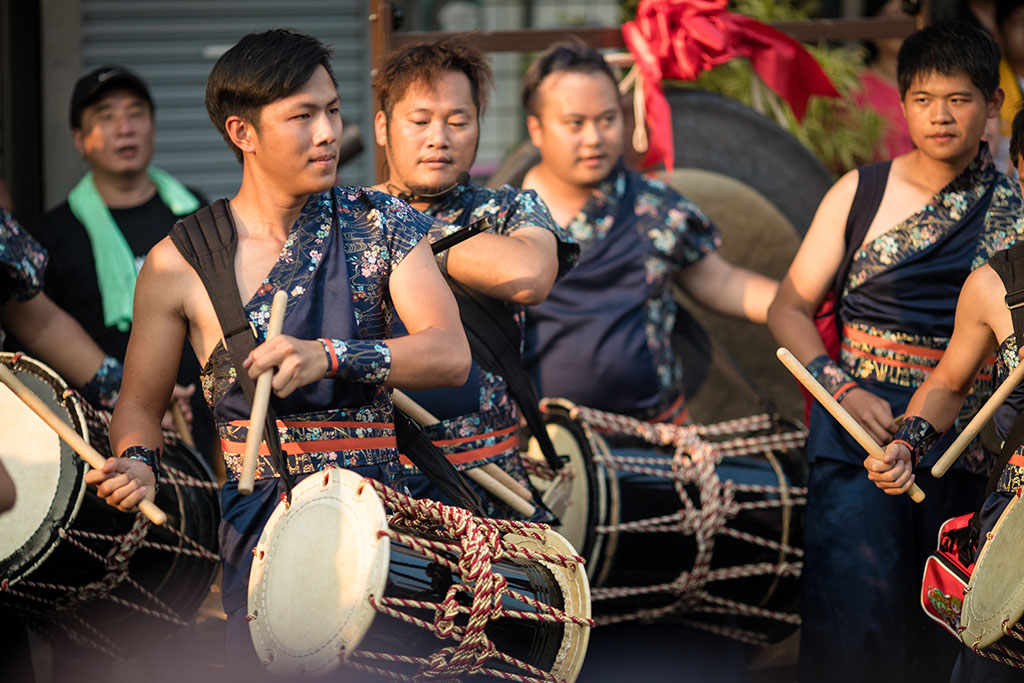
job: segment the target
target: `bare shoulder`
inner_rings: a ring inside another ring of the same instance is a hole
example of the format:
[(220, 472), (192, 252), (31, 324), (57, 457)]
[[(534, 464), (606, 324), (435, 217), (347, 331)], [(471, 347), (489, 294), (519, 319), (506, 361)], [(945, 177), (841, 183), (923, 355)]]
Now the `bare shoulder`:
[(154, 274), (179, 275), (187, 271), (195, 273), (169, 237), (165, 237), (156, 244), (148, 253), (143, 266), (143, 270), (148, 270)]
[(820, 203), (815, 218), (815, 223), (819, 223), (819, 217), (828, 219), (827, 224), (834, 225), (837, 218), (842, 218), (841, 227), (845, 230), (845, 221), (851, 206), (859, 184), (859, 172), (855, 169), (844, 174), (827, 192)]
[(139, 274), (136, 292), (136, 299), (140, 294), (149, 301), (159, 300), (178, 310), (182, 309), (186, 300), (190, 297), (195, 285), (202, 286), (198, 275), (180, 253), (169, 237), (165, 237), (149, 251)]
[(958, 307), (959, 311), (986, 325), (997, 334), (1011, 321), (1005, 303), (1006, 290), (1001, 278), (991, 266), (986, 264), (974, 270), (965, 281), (960, 294)]

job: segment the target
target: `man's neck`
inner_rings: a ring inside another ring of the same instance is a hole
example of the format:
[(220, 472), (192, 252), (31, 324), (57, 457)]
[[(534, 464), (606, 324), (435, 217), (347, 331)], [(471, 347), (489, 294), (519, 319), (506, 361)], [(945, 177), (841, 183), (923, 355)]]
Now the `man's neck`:
[(530, 189), (535, 190), (548, 207), (553, 217), (563, 227), (567, 225), (578, 212), (582, 209), (593, 193), (593, 187), (579, 185), (568, 182), (553, 172), (542, 162), (528, 171), (522, 184), (524, 189)]
[[(398, 197), (400, 193), (404, 193), (408, 195), (412, 194), (404, 184), (396, 183), (390, 177), (383, 182), (373, 186), (371, 189), (375, 190)], [(417, 196), (413, 196), (411, 201), (407, 200), (410, 206), (419, 211), (426, 211), (434, 202), (431, 200), (418, 198)]]
[(953, 161), (941, 161), (927, 156), (917, 148), (906, 156), (905, 174), (917, 185), (928, 190), (933, 194), (938, 193), (965, 170), (977, 155), (977, 150), (970, 154), (966, 154), (960, 159)]
[(286, 238), (310, 195), (296, 196), (282, 191), (278, 188), (244, 169), (242, 184), (237, 194), (230, 202), (231, 209), (241, 224), (237, 226), (241, 235), (258, 235), (276, 238), (282, 240)]
[(93, 170), (93, 181), (98, 193), (108, 208), (115, 209), (131, 208), (142, 205), (151, 199), (156, 194), (157, 189), (145, 170), (138, 173), (113, 175)]

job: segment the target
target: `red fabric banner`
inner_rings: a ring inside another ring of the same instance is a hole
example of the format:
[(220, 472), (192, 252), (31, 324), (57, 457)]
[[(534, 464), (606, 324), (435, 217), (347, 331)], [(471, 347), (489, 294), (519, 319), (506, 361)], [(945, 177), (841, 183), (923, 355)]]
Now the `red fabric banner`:
[(661, 82), (666, 79), (695, 81), (701, 72), (738, 57), (748, 58), (760, 78), (789, 104), (798, 119), (802, 119), (811, 95), (838, 97), (839, 93), (818, 63), (798, 42), (777, 30), (748, 17), (727, 11), (727, 0), (642, 0), (633, 21), (627, 22), (622, 28), (624, 39), (637, 64), (643, 79), (643, 94), (647, 117), (649, 147), (644, 159), (645, 168), (662, 161), (671, 172), (674, 162), (674, 144), (670, 109)]

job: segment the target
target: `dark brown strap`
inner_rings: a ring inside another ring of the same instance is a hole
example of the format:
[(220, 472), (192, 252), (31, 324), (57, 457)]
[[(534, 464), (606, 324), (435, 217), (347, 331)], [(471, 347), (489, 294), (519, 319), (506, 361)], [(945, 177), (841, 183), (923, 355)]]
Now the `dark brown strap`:
[[(184, 258), (195, 270), (203, 282), (220, 323), (227, 349), (236, 371), (236, 378), (251, 406), (255, 393), (255, 382), (242, 367), (242, 362), (256, 346), (256, 339), (245, 312), (237, 286), (234, 265), (237, 242), (237, 234), (226, 199), (220, 199), (177, 222), (169, 233), (172, 241)], [(283, 481), (289, 500), (292, 484), (280, 443), (273, 406), (268, 405), (264, 434), (271, 456), (271, 462)]]

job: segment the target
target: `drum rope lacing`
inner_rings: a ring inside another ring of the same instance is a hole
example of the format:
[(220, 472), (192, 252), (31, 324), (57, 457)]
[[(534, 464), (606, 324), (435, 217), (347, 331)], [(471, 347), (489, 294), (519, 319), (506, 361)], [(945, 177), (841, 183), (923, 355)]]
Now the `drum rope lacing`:
[[(440, 603), (372, 595), (369, 602), (378, 612), (433, 632), (440, 640), (455, 640), (456, 645), (443, 648), (427, 658), (361, 650), (340, 653), (339, 657), (349, 666), (398, 680), (447, 679), (463, 674), (488, 676), (526, 683), (559, 680), (547, 672), (497, 650), (485, 633), (485, 628), (491, 621), (501, 618), (515, 618), (592, 627), (593, 620), (578, 617), (510, 589), (504, 576), (492, 570), (492, 564), (503, 559), (523, 559), (560, 566), (572, 571), (582, 571), (583, 558), (578, 556), (538, 552), (506, 539), (504, 534), (514, 534), (544, 542), (545, 524), (473, 517), (468, 511), (431, 501), (413, 499), (366, 478), (362, 484), (372, 486), (391, 513), (389, 529), (378, 533), (417, 551), (460, 577), (462, 583), (450, 585), (444, 600)], [(419, 665), (418, 671), (412, 676), (356, 661), (356, 658)], [(505, 596), (532, 607), (535, 613), (505, 609), (502, 602)], [(404, 612), (398, 608), (434, 610), (432, 623)], [(492, 658), (517, 669), (523, 673), (504, 671), (484, 666)], [(402, 532), (402, 528), (426, 532), (441, 539), (427, 538)], [(469, 607), (458, 604), (459, 593), (467, 594), (471, 600)], [(469, 615), (466, 624), (462, 627), (454, 621), (458, 615)]]
[[(76, 614), (76, 610), (87, 603), (105, 599), (120, 606), (180, 627), (189, 625), (173, 609), (131, 577), (129, 563), (135, 551), (144, 548), (201, 558), (214, 563), (220, 563), (220, 556), (186, 535), (172, 524), (163, 526), (184, 544), (177, 546), (145, 540), (151, 524), (143, 514), (137, 513), (131, 528), (125, 534), (103, 534), (75, 529), (58, 529), (57, 534), (62, 540), (102, 565), (107, 570), (103, 576), (87, 584), (76, 586), (56, 583), (25, 580), (19, 581), (12, 587), (7, 577), (0, 581), (0, 591), (40, 606), (39, 610), (17, 608), (26, 617), (46, 617), (47, 622), (58, 614), (57, 626), (74, 641), (88, 645), (113, 658), (122, 658), (121, 650), (114, 642)], [(169, 465), (164, 465), (163, 486), (179, 486), (218, 490), (217, 483), (197, 479)], [(109, 432), (110, 412), (98, 410), (80, 398), (79, 403), (86, 421), (90, 425), (89, 434), (105, 434)], [(131, 587), (156, 608), (134, 603), (112, 593), (121, 583)], [(104, 439), (89, 439), (104, 457), (110, 457), (109, 441)], [(111, 543), (105, 556), (85, 544), (83, 540)], [(82, 634), (63, 621), (70, 620), (93, 635), (94, 639), (88, 643)], [(32, 594), (26, 590), (38, 590), (64, 594), (57, 599)], [(67, 388), (60, 397), (67, 402), (73, 391)], [(176, 436), (176, 432), (164, 432), (165, 437)]]
[[(802, 569), (802, 561), (787, 558), (802, 558), (803, 550), (789, 543), (788, 509), (806, 502), (806, 488), (785, 485), (780, 471), (780, 486), (741, 484), (719, 478), (716, 468), (723, 458), (754, 454), (770, 456), (773, 449), (799, 448), (806, 442), (806, 429), (719, 440), (713, 443), (707, 440), (772, 428), (774, 424), (769, 415), (758, 415), (715, 424), (687, 426), (649, 422), (581, 406), (571, 406), (570, 417), (581, 422), (594, 454), (593, 463), (614, 469), (672, 479), (683, 508), (674, 514), (596, 527), (599, 534), (676, 532), (693, 536), (698, 551), (693, 566), (671, 582), (648, 586), (592, 588), (592, 600), (597, 601), (663, 593), (675, 596), (675, 602), (665, 606), (596, 617), (597, 626), (635, 620), (651, 621), (671, 616), (683, 624), (760, 646), (770, 642), (764, 634), (738, 627), (709, 624), (680, 617), (702, 613), (763, 618), (798, 626), (800, 615), (765, 608), (713, 595), (706, 590), (708, 583), (755, 576), (797, 577)], [(711, 568), (716, 538), (724, 535), (779, 552), (779, 560), (715, 569)], [(783, 508), (785, 523), (781, 542), (729, 528), (727, 522), (745, 509)], [(664, 468), (665, 458), (614, 455), (599, 447), (591, 431), (638, 438), (651, 445), (674, 448), (670, 471)], [(736, 493), (772, 494), (777, 498), (748, 502), (736, 501)]]

